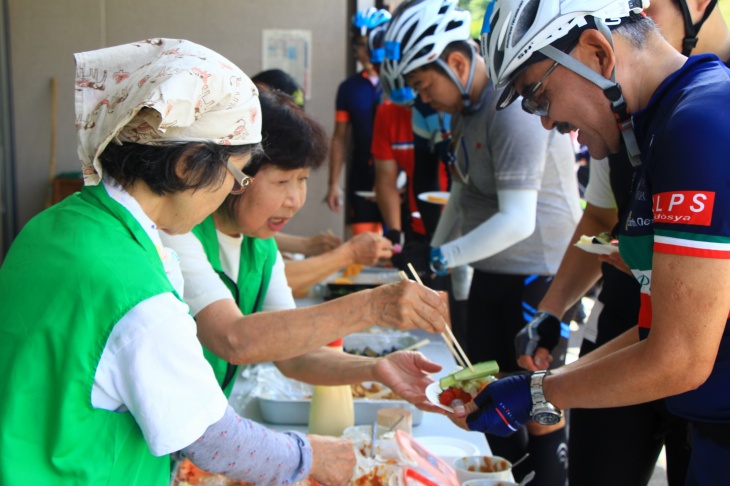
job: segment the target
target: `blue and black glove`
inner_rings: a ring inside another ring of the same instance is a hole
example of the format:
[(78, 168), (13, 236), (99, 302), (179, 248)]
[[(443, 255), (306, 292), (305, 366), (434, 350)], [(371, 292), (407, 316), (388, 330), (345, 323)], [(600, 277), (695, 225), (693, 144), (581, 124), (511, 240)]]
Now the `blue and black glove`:
[(511, 435), (524, 425), (531, 418), (532, 400), (530, 389), (530, 373), (523, 373), (502, 378), (490, 384), (473, 399), (479, 409), (468, 416), (466, 421), (470, 430), (479, 431), (504, 437)]
[(535, 351), (539, 347), (547, 348), (551, 352), (556, 347), (559, 342), (561, 334), (561, 322), (559, 318), (554, 315), (543, 311), (538, 311), (532, 321), (520, 330), (515, 337), (515, 348), (517, 356), (524, 355), (534, 356)]

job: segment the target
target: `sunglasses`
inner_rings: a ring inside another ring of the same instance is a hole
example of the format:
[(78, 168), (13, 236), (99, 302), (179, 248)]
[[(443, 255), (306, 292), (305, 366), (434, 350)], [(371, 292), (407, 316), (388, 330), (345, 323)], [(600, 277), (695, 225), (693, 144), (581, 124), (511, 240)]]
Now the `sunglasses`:
[(246, 174), (236, 167), (228, 159), (226, 162), (226, 166), (228, 170), (233, 176), (235, 181), (233, 187), (229, 193), (233, 195), (238, 195), (242, 194), (251, 183), (254, 179)]
[(547, 77), (556, 69), (559, 63), (556, 60), (553, 64), (537, 83), (533, 87), (528, 96), (523, 96), (522, 105), (523, 110), (529, 114), (540, 116), (548, 116), (550, 102), (547, 98), (543, 97), (540, 99), (534, 99), (537, 92), (542, 86)]

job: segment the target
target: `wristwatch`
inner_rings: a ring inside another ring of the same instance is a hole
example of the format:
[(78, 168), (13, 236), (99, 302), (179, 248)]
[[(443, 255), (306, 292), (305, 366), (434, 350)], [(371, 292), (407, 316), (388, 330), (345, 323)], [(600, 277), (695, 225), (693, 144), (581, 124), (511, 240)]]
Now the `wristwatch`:
[(532, 419), (537, 423), (543, 425), (554, 425), (558, 423), (562, 417), (562, 412), (546, 400), (543, 391), (543, 381), (550, 371), (542, 370), (535, 372), (531, 375), (530, 390), (532, 401), (532, 412), (531, 410)]

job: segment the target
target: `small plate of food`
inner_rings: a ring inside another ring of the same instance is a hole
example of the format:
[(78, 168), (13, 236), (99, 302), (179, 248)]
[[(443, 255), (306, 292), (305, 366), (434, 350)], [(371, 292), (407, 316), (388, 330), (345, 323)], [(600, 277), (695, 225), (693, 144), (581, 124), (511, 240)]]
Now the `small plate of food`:
[(432, 203), (441, 205), (445, 205), (448, 201), (450, 193), (446, 191), (429, 191), (418, 194), (418, 198), (419, 200)]
[(499, 367), (495, 360), (478, 363), (473, 365), (474, 371), (467, 369), (460, 369), (427, 386), (425, 393), (429, 401), (438, 407), (453, 414), (454, 410), (451, 405), (454, 400), (459, 399), (465, 404), (471, 401), (483, 388), (497, 379), (493, 376), (499, 372)]
[(597, 236), (590, 236), (582, 235), (579, 240), (575, 244), (575, 246), (587, 252), (602, 255), (609, 255), (618, 251), (618, 242), (610, 235), (606, 233), (602, 233)]

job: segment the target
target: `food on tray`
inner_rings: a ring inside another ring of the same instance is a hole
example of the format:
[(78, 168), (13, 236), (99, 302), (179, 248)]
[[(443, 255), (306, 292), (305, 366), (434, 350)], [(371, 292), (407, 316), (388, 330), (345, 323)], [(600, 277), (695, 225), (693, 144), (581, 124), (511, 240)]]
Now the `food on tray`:
[(338, 277), (333, 280), (332, 283), (338, 285), (352, 285), (353, 281), (347, 278), (342, 277)]
[(400, 397), (391, 391), (384, 393), (387, 389), (382, 385), (378, 383), (371, 383), (367, 385), (360, 383), (351, 386), (354, 399), (355, 398), (368, 398), (375, 397), (379, 399), (394, 400), (401, 400)]
[(447, 198), (436, 196), (430, 194), (426, 196), (426, 198), (429, 202), (433, 202), (439, 204), (444, 204), (444, 205), (448, 202)]
[(342, 273), (342, 277), (352, 277), (357, 275), (361, 272), (365, 265), (361, 264), (353, 263), (344, 268)]
[(439, 401), (442, 405), (449, 406), (455, 399), (459, 399), (465, 404), (469, 402), (482, 390), (490, 383), (495, 380), (494, 375), (499, 372), (499, 367), (495, 360), (473, 364), (474, 371), (467, 368), (459, 370), (447, 376), (440, 379), (439, 385), (443, 391), (439, 396)]
[(616, 240), (612, 235), (606, 232), (602, 232), (597, 236), (592, 236), (582, 235), (576, 243), (577, 244), (592, 244), (611, 245), (615, 244)]
[(510, 463), (504, 459), (495, 457), (485, 456), (481, 456), (479, 460), (478, 464), (470, 465), (467, 468), (468, 471), (485, 473), (505, 471), (510, 468)]

